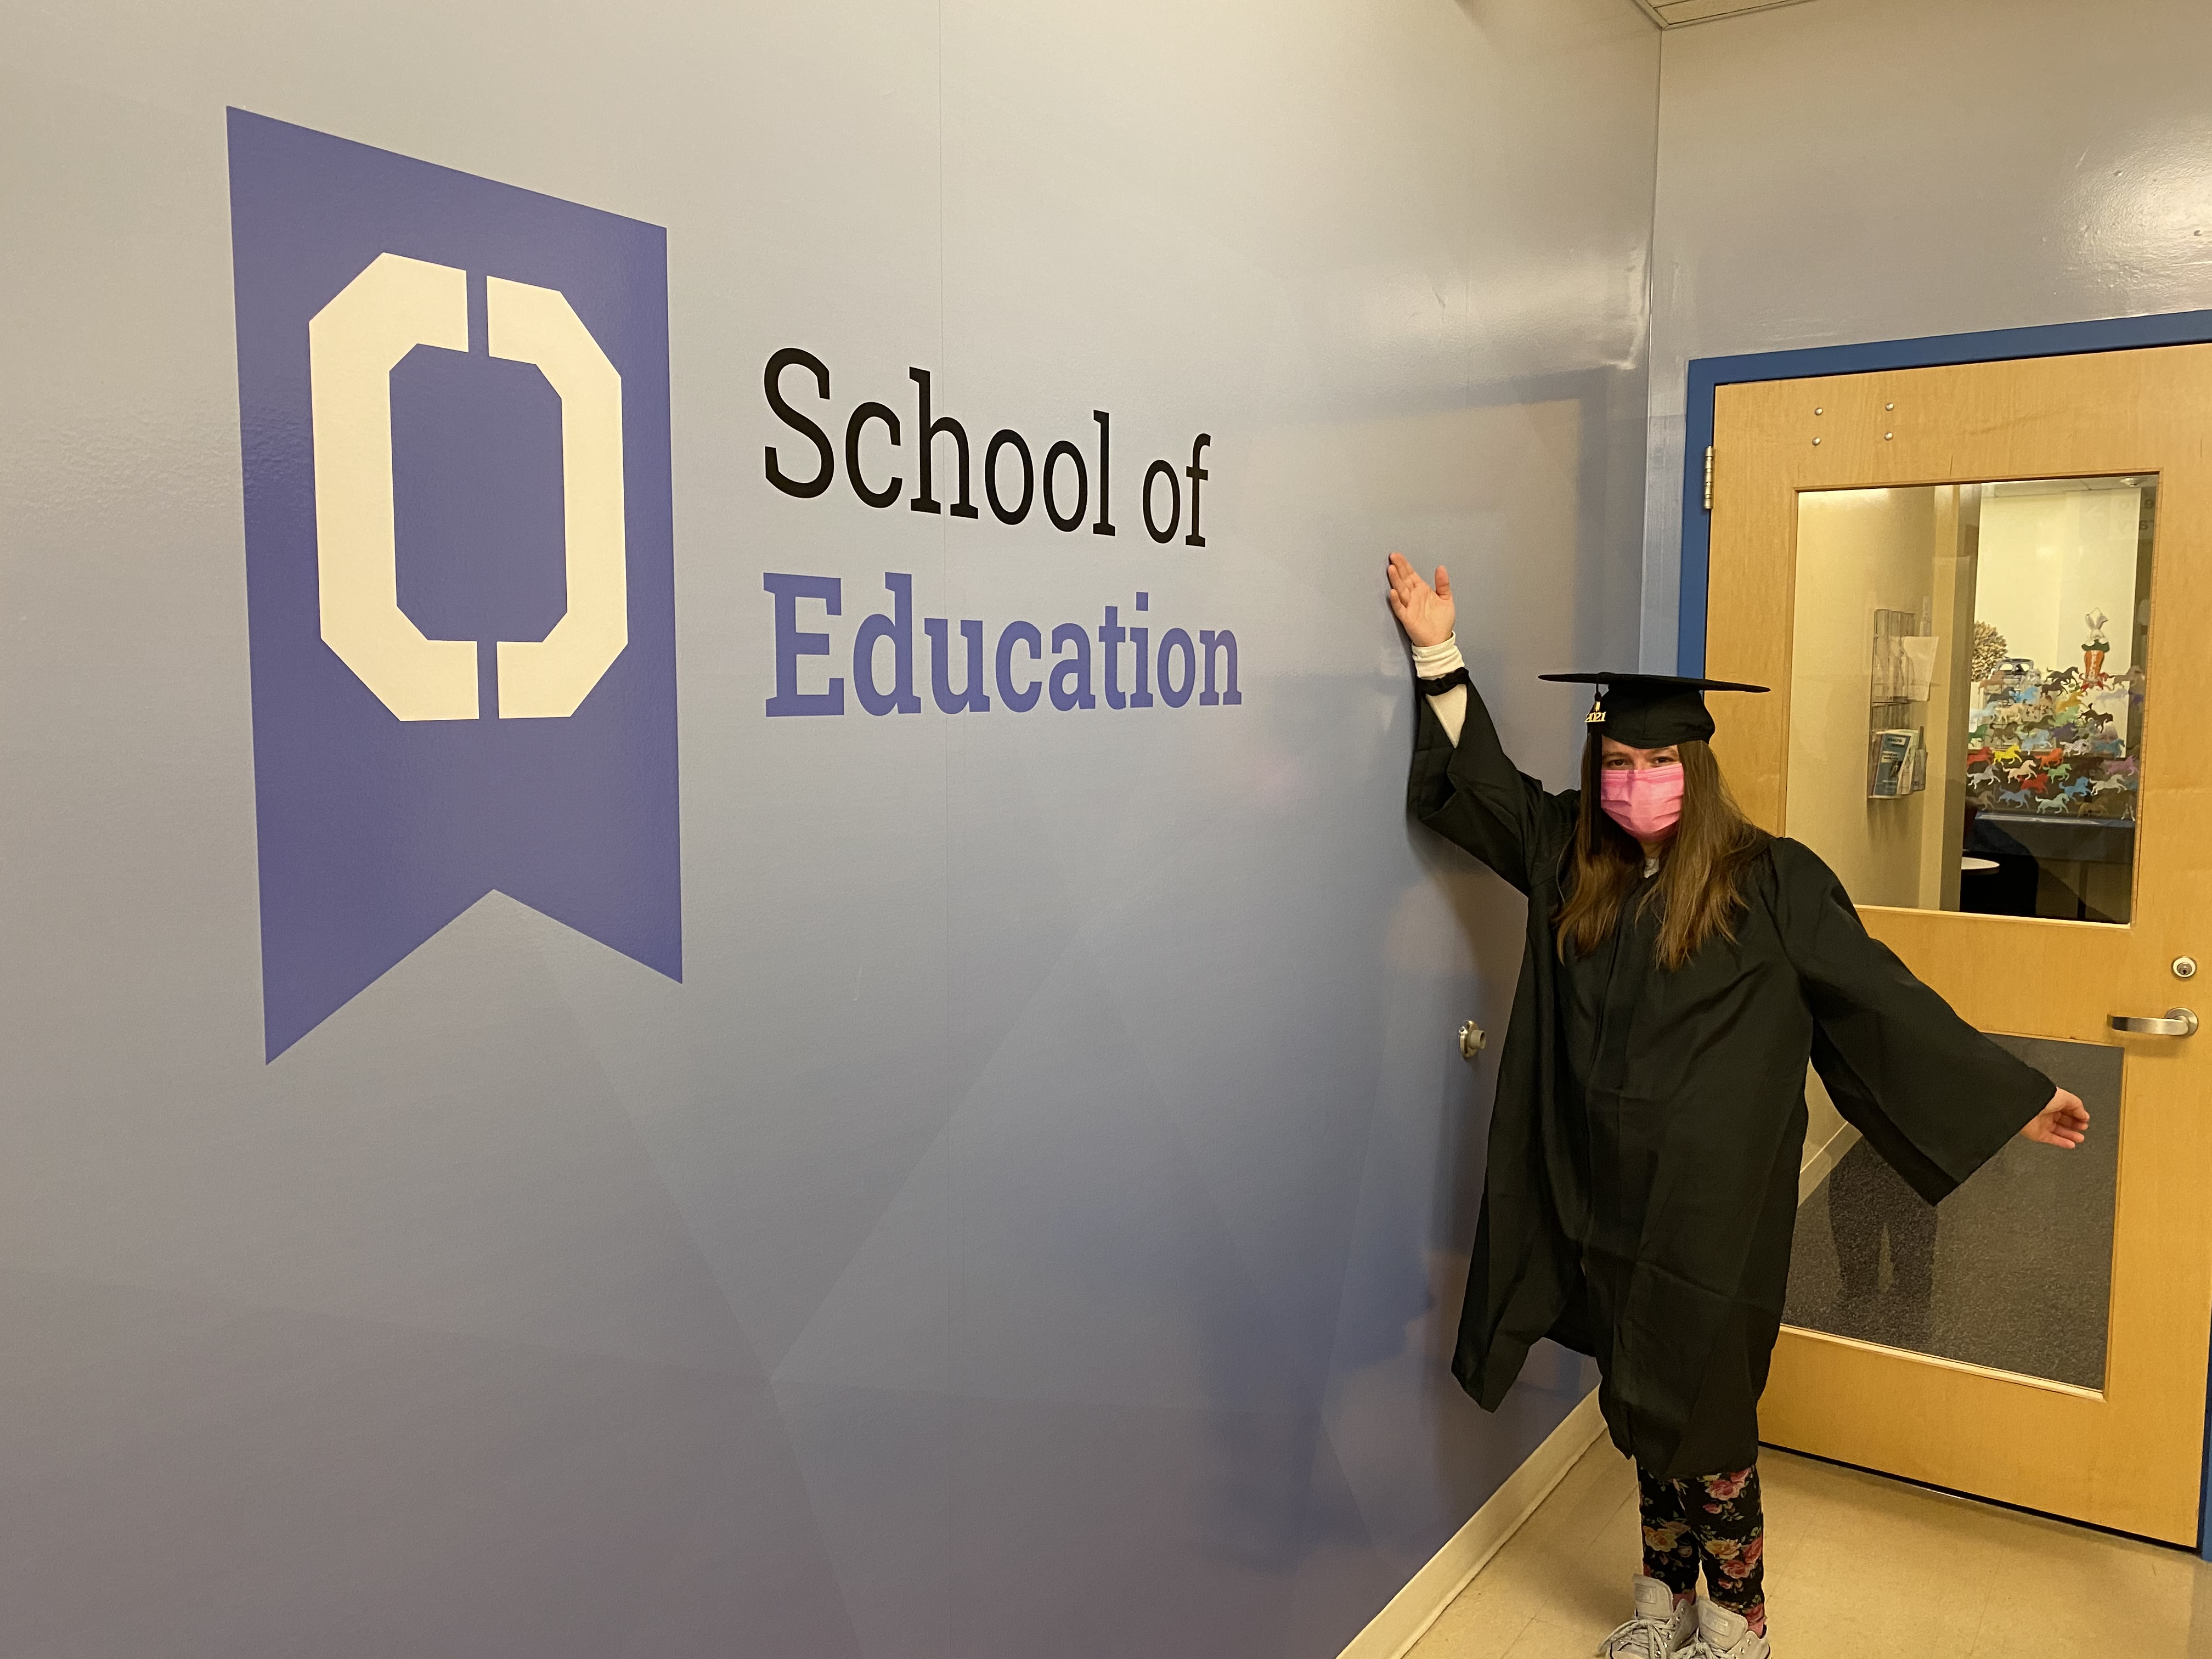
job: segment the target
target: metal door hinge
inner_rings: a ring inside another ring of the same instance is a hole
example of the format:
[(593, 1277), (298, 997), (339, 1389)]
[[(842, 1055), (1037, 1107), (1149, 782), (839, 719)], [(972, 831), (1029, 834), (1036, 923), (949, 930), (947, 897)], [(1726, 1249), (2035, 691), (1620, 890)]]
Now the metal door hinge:
[(1710, 445), (1705, 450), (1703, 501), (1705, 510), (1711, 512), (1713, 507), (1714, 489), (1715, 448)]

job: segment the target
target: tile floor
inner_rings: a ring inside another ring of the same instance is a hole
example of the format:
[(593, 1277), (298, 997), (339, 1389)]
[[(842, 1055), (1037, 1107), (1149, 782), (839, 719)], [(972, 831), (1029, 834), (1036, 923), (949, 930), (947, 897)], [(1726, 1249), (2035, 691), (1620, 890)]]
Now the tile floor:
[[(1778, 1659), (2094, 1659), (2106, 1654), (2143, 1659), (2212, 1659), (2212, 1568), (2185, 1552), (2083, 1529), (1771, 1450), (1760, 1458), (1770, 1533), (1769, 1610)], [(1638, 1537), (1633, 1471), (1602, 1439), (1408, 1655), (1415, 1659), (1584, 1659), (1626, 1613)]]

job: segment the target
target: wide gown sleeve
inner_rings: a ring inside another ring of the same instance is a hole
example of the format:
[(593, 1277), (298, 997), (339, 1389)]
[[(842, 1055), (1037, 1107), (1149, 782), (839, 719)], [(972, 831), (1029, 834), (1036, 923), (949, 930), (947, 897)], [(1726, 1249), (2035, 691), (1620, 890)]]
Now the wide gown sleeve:
[(1842, 884), (1820, 859), (1799, 843), (1780, 839), (1774, 845), (1782, 933), (1814, 1020), (1812, 1063), (1840, 1112), (1929, 1203), (1945, 1197), (1998, 1151), (2049, 1103), (2055, 1091), (2051, 1079), (1964, 1022), (1937, 994), (1917, 979), (1889, 949), (1868, 933)]
[(1540, 781), (1520, 772), (1506, 755), (1482, 698), (1469, 684), (1465, 720), (1455, 746), (1425, 696), (1416, 694), (1417, 721), (1416, 744), (1408, 787), (1408, 809), (1413, 816), (1471, 853), (1524, 894), (1530, 890), (1534, 861), (1552, 855), (1572, 823), (1577, 796), (1548, 794)]

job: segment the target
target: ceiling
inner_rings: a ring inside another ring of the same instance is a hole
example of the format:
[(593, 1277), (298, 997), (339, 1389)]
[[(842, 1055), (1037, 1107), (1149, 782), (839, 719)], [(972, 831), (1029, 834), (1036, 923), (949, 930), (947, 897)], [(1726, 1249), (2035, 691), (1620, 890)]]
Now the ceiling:
[(1639, 7), (1663, 28), (1677, 27), (1801, 3), (1804, 0), (1636, 0)]

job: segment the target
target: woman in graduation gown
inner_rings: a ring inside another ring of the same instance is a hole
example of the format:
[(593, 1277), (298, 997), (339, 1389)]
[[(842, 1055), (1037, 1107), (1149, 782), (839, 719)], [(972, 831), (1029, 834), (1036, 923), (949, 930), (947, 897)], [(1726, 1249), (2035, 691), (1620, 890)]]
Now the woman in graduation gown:
[[(1931, 1204), (1954, 1189), (2016, 1133), (2061, 1147), (2078, 1145), (2088, 1124), (2081, 1101), (1968, 1025), (1864, 929), (1839, 881), (1806, 846), (1753, 827), (1730, 799), (1710, 748), (1705, 691), (1762, 689), (1628, 673), (1545, 676), (1596, 684), (1579, 789), (1550, 793), (1509, 760), (1455, 647), (1449, 574), (1439, 568), (1433, 587), (1395, 553), (1389, 562), (1391, 606), (1415, 649), (1418, 732), (1407, 797), (1412, 815), (1470, 852), (1528, 896), (1527, 944), (1500, 1064), (1482, 1207), (1453, 1366), (1461, 1383), (1487, 1409), (1499, 1406), (1534, 1341), (1547, 1336), (1599, 1362), (1601, 1406), (1614, 1443), (1638, 1466), (1645, 1564), (1634, 1582), (1634, 1614), (1599, 1651), (1626, 1659), (1685, 1653), (1751, 1659), (1766, 1656), (1755, 1415), (1784, 1309), (1806, 1121), (1805, 1073), (1808, 1058), (1843, 1115)], [(1702, 1562), (1709, 1599), (1694, 1595)]]

